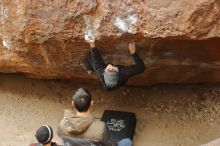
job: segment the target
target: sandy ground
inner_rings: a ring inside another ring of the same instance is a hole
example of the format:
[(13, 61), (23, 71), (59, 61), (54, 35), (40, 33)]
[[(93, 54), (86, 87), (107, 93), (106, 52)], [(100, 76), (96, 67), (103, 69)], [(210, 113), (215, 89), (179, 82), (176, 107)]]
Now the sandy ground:
[[(28, 79), (21, 75), (0, 74), (0, 146), (26, 146), (32, 142), (36, 142), (34, 135), (36, 130), (40, 125), (49, 124), (55, 129), (57, 128), (59, 121), (62, 117), (64, 108), (70, 108), (71, 97), (78, 87), (85, 87), (90, 90), (96, 104), (95, 115), (100, 118), (104, 109), (110, 109), (127, 111), (131, 111), (137, 113), (137, 124), (134, 142), (134, 146), (197, 146), (205, 143), (220, 137), (220, 85), (215, 84), (183, 85), (161, 85), (146, 87), (123, 87), (115, 91), (107, 92), (99, 86), (78, 84), (73, 81), (51, 80), (44, 80)], [(60, 142), (59, 138), (55, 135), (54, 140)]]

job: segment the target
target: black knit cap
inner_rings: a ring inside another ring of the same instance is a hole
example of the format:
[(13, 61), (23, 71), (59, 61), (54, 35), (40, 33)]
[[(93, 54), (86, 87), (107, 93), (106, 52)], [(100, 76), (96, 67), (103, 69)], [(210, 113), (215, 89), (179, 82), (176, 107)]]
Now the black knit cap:
[(46, 144), (50, 142), (51, 141), (53, 137), (53, 133), (52, 128), (48, 125), (44, 125), (40, 127), (36, 132), (35, 136), (38, 142), (42, 144)]
[(105, 85), (109, 88), (113, 88), (117, 86), (119, 78), (119, 76), (118, 72), (105, 72), (103, 73)]

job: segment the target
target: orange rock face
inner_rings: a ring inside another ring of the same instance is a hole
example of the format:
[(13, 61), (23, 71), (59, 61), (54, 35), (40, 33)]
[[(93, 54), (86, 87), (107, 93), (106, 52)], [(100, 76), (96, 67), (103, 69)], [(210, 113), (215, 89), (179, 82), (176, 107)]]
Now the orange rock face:
[(98, 40), (97, 44), (106, 61), (121, 64), (128, 65), (133, 63), (132, 59), (127, 49), (129, 41), (136, 41), (140, 53), (146, 65), (146, 70), (144, 74), (135, 77), (129, 81), (129, 84), (138, 85), (148, 85), (158, 83), (187, 83), (210, 82), (220, 82), (220, 71), (219, 67), (220, 61), (220, 0), (181, 0), (177, 1), (169, 0), (110, 0), (86, 0), (88, 1), (77, 0), (0, 0), (0, 42), (0, 71), (10, 73), (19, 72), (24, 73), (32, 77), (41, 78), (78, 79), (85, 81), (91, 79), (97, 82), (97, 78), (93, 75), (89, 76), (82, 67), (83, 59), (89, 46), (84, 40), (84, 35), (92, 35)]

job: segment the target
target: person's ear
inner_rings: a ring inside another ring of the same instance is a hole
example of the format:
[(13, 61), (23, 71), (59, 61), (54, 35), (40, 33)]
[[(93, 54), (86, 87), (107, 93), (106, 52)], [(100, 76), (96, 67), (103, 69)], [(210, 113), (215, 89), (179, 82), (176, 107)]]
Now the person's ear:
[(74, 105), (74, 101), (72, 99), (72, 106), (75, 107)]
[(94, 106), (94, 100), (91, 101), (91, 106)]

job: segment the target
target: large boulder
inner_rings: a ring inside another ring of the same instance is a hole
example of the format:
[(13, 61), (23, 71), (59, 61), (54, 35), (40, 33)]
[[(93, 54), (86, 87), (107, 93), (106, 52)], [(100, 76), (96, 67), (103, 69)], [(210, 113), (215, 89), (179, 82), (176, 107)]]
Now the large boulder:
[(0, 18), (1, 22), (0, 31), (0, 56), (0, 72), (5, 72), (9, 73), (20, 72), (32, 77), (41, 78), (78, 79), (82, 81), (98, 81), (94, 75), (89, 76), (84, 70), (82, 66), (84, 57), (89, 47), (84, 40), (84, 35), (92, 35), (98, 40), (97, 45), (103, 55), (106, 62), (128, 65), (133, 63), (132, 59), (127, 48), (129, 41), (136, 41), (140, 54), (146, 65), (146, 70), (144, 74), (137, 76), (130, 80), (129, 84), (140, 85), (145, 85), (159, 83), (187, 83), (210, 82), (220, 82), (220, 70), (219, 66), (220, 62), (220, 0), (177, 0), (179, 1), (168, 0), (85, 0), (0, 0)]

